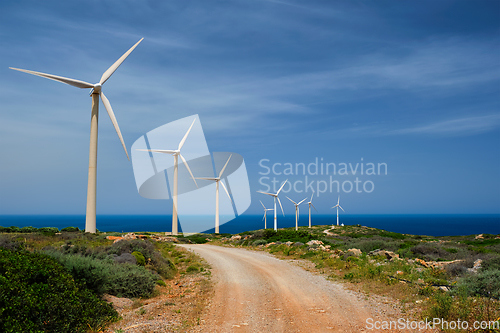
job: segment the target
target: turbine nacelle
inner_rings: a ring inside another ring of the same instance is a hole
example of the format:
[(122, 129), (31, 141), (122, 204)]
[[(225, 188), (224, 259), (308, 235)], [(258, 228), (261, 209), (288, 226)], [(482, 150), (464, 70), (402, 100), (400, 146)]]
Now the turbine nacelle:
[(96, 83), (92, 89), (91, 90), (89, 94), (91, 96), (93, 94), (100, 94), (102, 86), (100, 83)]

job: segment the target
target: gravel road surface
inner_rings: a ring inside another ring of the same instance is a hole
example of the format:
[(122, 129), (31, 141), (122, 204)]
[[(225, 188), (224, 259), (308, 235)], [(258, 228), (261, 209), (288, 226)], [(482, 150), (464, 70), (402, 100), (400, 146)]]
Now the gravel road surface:
[(231, 248), (208, 245), (181, 245), (203, 257), (211, 266), (214, 285), (214, 295), (201, 321), (201, 325), (194, 328), (192, 332), (359, 332), (366, 331), (366, 318), (377, 320), (390, 320), (386, 317), (395, 307), (387, 304), (374, 305), (360, 296), (360, 294), (347, 290), (342, 284), (327, 280), (322, 276), (313, 274), (294, 264), (277, 258), (265, 252), (251, 251), (239, 248)]

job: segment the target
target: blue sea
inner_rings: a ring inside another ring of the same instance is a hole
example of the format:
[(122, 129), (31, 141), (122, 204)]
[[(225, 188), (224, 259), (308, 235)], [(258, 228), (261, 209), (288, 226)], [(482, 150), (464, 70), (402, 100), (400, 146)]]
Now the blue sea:
[[(344, 215), (340, 217), (340, 223), (347, 225), (354, 225), (358, 224), (394, 232), (419, 235), (440, 236), (454, 236), (486, 233), (491, 234), (500, 234), (500, 214), (483, 214), (481, 215)], [(171, 215), (97, 215), (97, 230), (104, 231), (130, 232), (147, 231), (158, 232), (171, 231)], [(78, 227), (83, 230), (85, 226), (85, 215), (0, 215), (0, 225), (5, 227), (14, 226), (22, 227), (26, 226), (41, 227), (56, 227), (60, 229), (70, 226)], [(220, 226), (220, 232), (232, 234), (250, 230), (262, 229), (264, 225), (261, 215), (242, 215), (231, 221)], [(319, 225), (336, 224), (336, 215), (313, 215), (312, 221), (313, 225)], [(295, 216), (278, 216), (278, 228), (295, 227)], [(299, 225), (304, 226), (308, 225), (308, 215), (300, 216)], [(267, 220), (267, 226), (272, 228), (273, 218), (271, 213)], [(213, 221), (213, 216), (202, 216), (197, 219), (207, 219)], [(203, 232), (210, 233), (215, 229), (210, 229)], [(180, 219), (181, 226), (182, 230), (182, 219)]]

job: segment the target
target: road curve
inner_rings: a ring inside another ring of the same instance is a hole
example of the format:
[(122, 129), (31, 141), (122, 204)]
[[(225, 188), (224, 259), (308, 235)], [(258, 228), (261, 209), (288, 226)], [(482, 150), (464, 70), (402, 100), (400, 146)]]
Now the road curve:
[(214, 294), (201, 324), (193, 331), (204, 332), (358, 332), (365, 330), (367, 318), (376, 318), (377, 314), (371, 313), (370, 307), (352, 293), (343, 288), (341, 284), (328, 281), (324, 277), (312, 274), (297, 266), (276, 258), (264, 252), (250, 251), (238, 248), (230, 248), (208, 245), (180, 245), (200, 255), (211, 265), (214, 284)]

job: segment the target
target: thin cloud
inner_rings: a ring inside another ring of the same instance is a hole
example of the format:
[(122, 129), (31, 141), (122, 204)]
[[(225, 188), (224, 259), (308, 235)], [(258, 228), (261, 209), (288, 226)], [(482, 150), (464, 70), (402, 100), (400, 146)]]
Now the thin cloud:
[(496, 129), (500, 127), (500, 114), (482, 116), (461, 118), (438, 122), (433, 123), (426, 125), (392, 131), (390, 134), (416, 134), (435, 135), (454, 136), (473, 135), (488, 132)]

